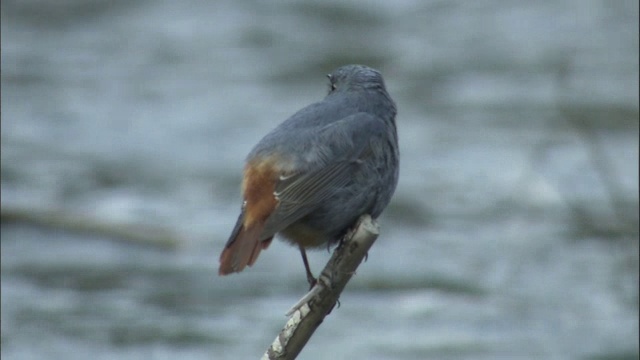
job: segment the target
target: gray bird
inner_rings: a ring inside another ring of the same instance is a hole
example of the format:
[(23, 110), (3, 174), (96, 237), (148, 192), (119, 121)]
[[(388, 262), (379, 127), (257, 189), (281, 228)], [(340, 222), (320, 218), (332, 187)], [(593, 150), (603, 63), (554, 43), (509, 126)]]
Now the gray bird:
[(248, 265), (253, 265), (262, 249), (266, 249), (276, 234), (300, 248), (309, 283), (316, 282), (309, 268), (305, 249), (332, 245), (339, 241), (363, 213), (377, 218), (388, 204), (396, 188), (399, 172), (399, 153), (395, 119), (396, 105), (387, 92), (381, 75), (377, 70), (361, 65), (346, 65), (329, 74), (330, 88), (328, 95), (321, 101), (303, 108), (266, 135), (247, 156), (242, 185), (243, 202), (238, 220), (220, 256), (219, 275), (242, 271)]

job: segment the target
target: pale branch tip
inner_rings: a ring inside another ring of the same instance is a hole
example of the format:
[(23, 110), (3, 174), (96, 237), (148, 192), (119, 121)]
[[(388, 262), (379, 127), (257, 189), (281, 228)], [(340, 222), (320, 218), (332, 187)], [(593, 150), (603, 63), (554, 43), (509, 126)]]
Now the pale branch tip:
[(355, 272), (357, 268), (366, 256), (369, 250), (379, 235), (379, 225), (367, 214), (361, 216), (355, 226), (344, 238), (340, 245), (334, 251), (330, 259), (321, 273), (315, 286), (287, 312), (288, 319), (284, 327), (262, 357), (267, 360), (282, 359), (295, 359), (325, 317), (334, 307), (342, 291)]

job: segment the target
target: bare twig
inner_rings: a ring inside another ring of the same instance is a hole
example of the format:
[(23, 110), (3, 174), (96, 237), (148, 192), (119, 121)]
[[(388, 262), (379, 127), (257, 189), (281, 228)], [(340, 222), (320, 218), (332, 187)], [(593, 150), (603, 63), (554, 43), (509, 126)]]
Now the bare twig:
[(351, 232), (346, 235), (342, 243), (334, 252), (331, 258), (323, 270), (315, 286), (286, 314), (291, 316), (282, 330), (261, 359), (295, 359), (323, 320), (325, 316), (329, 314), (335, 305), (342, 291), (362, 261), (366, 256), (368, 251), (378, 237), (379, 228), (376, 222), (368, 215), (362, 215), (357, 224)]
[[(589, 121), (584, 121), (582, 116), (578, 116), (569, 110), (563, 98), (570, 91), (569, 78), (573, 69), (573, 59), (568, 58), (559, 66), (557, 75), (558, 95), (556, 99), (556, 106), (560, 114), (574, 130), (580, 138), (585, 147), (593, 169), (600, 178), (602, 184), (608, 198), (613, 215), (617, 222), (617, 226), (621, 229), (625, 229), (630, 222), (625, 209), (624, 210), (625, 191), (620, 182), (615, 169), (602, 146), (598, 141), (598, 137), (595, 129), (590, 126)], [(583, 207), (576, 204), (570, 204), (576, 218), (579, 219), (585, 219), (586, 212), (583, 211)], [(585, 223), (590, 223), (593, 219), (587, 219)]]
[(106, 221), (80, 214), (68, 213), (62, 210), (42, 210), (14, 207), (8, 207), (3, 205), (0, 214), (1, 224), (12, 223), (21, 223), (49, 228), (60, 229), (72, 233), (83, 233), (104, 236), (116, 240), (171, 249), (179, 247), (181, 240), (171, 229), (160, 227), (155, 227), (138, 224), (124, 224)]

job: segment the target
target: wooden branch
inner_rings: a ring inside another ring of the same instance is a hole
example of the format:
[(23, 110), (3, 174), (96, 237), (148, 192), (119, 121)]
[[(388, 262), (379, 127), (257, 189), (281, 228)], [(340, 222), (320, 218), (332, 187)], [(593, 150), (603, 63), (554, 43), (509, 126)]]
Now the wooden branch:
[(351, 277), (355, 274), (356, 270), (379, 235), (379, 225), (368, 215), (361, 216), (353, 230), (346, 235), (341, 246), (335, 249), (332, 256), (319, 277), (316, 285), (287, 313), (290, 317), (282, 330), (262, 358), (270, 360), (286, 360), (295, 359), (311, 337), (314, 332), (334, 307), (342, 291)]
[(92, 235), (104, 236), (112, 239), (170, 249), (178, 248), (182, 240), (170, 228), (148, 226), (137, 224), (127, 224), (105, 221), (80, 214), (75, 214), (57, 210), (41, 210), (7, 206), (3, 206), (0, 212), (0, 218), (3, 224), (10, 223), (21, 223), (63, 230), (72, 233), (84, 233)]

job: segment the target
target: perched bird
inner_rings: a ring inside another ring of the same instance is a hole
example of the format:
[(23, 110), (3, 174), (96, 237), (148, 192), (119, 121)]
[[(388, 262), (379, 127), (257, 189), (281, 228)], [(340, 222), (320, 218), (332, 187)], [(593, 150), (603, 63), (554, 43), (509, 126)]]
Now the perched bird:
[(363, 213), (377, 218), (388, 204), (396, 188), (399, 171), (399, 153), (395, 119), (396, 105), (387, 92), (381, 75), (377, 70), (361, 65), (346, 65), (329, 74), (330, 88), (328, 95), (321, 101), (303, 108), (266, 135), (252, 150), (247, 157), (241, 189), (243, 200), (239, 217), (220, 257), (219, 275), (225, 275), (239, 271), (254, 264), (261, 250), (267, 248), (276, 234), (299, 247), (310, 284), (316, 283), (307, 261), (305, 249), (332, 245), (340, 240)]

